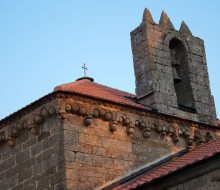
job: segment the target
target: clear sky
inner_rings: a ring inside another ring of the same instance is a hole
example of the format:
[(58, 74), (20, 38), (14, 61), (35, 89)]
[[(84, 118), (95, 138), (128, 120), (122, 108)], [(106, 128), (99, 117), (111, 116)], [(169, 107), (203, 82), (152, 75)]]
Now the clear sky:
[(151, 11), (154, 21), (158, 23), (162, 10), (167, 13), (176, 29), (178, 30), (183, 19), (186, 22), (194, 36), (202, 38), (205, 42), (208, 67), (212, 93), (214, 95), (218, 118), (220, 115), (220, 77), (218, 73), (220, 70), (219, 62), (220, 54), (220, 24), (219, 20), (220, 16), (220, 0), (162, 0), (0, 0), (0, 119), (12, 113), (45, 95), (53, 91), (54, 87), (60, 84), (74, 81), (78, 78), (83, 76), (82, 64), (85, 62), (88, 68), (88, 75), (94, 78), (96, 82), (112, 87), (133, 93), (135, 92), (135, 83), (131, 48), (130, 41), (130, 32), (140, 24), (144, 8), (147, 7)]

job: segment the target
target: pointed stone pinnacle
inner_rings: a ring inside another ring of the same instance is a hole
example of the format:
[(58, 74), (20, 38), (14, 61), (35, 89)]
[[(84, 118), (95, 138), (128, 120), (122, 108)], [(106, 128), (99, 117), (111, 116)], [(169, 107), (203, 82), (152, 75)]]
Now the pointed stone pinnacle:
[(144, 10), (142, 22), (147, 22), (154, 23), (152, 16), (149, 10), (150, 9), (145, 8)]
[(189, 28), (184, 21), (182, 21), (181, 26), (179, 32), (180, 32), (186, 35), (192, 35), (192, 34)]
[(163, 10), (160, 18), (159, 25), (166, 28), (175, 29), (173, 25), (170, 20), (170, 19), (164, 10)]

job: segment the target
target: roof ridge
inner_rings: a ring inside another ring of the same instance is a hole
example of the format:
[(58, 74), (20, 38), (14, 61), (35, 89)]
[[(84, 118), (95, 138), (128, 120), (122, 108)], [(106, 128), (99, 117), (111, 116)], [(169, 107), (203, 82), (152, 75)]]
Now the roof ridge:
[(118, 92), (127, 93), (128, 94), (136, 97), (136, 95), (126, 91), (121, 90), (116, 88), (110, 87), (106, 85), (101, 84), (96, 82), (92, 82), (95, 84), (108, 88), (113, 90), (117, 90)]
[(65, 83), (58, 85), (55, 87), (54, 88), (53, 92), (60, 90), (59, 88), (62, 88), (63, 85), (74, 85), (75, 83), (75, 85), (87, 82), (87, 81), (90, 82), (92, 81), (86, 80), (79, 80), (77, 81), (76, 81)]
[[(77, 80), (72, 82), (66, 83), (61, 84), (55, 87), (54, 90), (54, 91), (61, 90), (58, 88), (62, 88), (63, 85), (75, 85), (73, 84), (77, 85), (85, 83), (89, 83), (99, 86), (110, 89), (111, 90), (113, 90), (121, 93), (125, 93), (129, 95), (129, 96), (133, 96), (136, 97), (136, 95), (132, 93), (115, 88), (111, 87), (110, 87), (106, 85), (101, 84), (96, 82), (92, 82), (92, 81), (85, 79), (81, 79), (83, 80)], [(105, 90), (106, 92), (106, 89), (102, 89)]]

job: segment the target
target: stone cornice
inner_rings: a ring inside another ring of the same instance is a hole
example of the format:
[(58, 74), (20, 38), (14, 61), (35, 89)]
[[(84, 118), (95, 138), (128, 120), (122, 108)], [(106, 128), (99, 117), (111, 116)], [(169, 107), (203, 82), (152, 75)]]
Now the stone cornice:
[[(94, 119), (100, 119), (106, 122), (109, 122), (109, 129), (112, 133), (116, 130), (118, 125), (124, 125), (127, 129), (127, 135), (133, 135), (135, 126), (140, 129), (144, 138), (149, 138), (151, 135), (151, 131), (155, 131), (160, 135), (168, 135), (172, 137), (174, 144), (179, 142), (179, 136), (183, 136), (187, 141), (187, 145), (191, 145), (194, 139), (200, 139), (202, 144), (205, 141), (198, 129), (209, 130), (216, 132), (220, 130), (218, 127), (197, 122), (181, 118), (160, 113), (133, 107), (99, 99), (75, 93), (61, 92), (54, 92), (43, 97), (0, 121), (0, 142), (7, 142), (9, 146), (14, 146), (14, 139), (22, 133), (22, 131), (29, 130), (34, 134), (38, 134), (38, 127), (46, 121), (49, 117), (57, 115), (63, 122), (67, 121), (69, 116), (73, 114), (78, 115), (83, 117), (85, 126), (90, 126)], [(170, 125), (163, 126), (159, 123), (149, 127), (144, 120), (145, 117), (152, 118), (157, 121), (165, 121)], [(185, 126), (195, 128), (193, 134), (188, 131), (185, 127), (175, 127), (178, 126)], [(117, 110), (117, 112), (121, 112), (122, 116), (116, 117), (114, 112), (111, 111), (111, 109)], [(139, 118), (133, 121), (129, 116), (131, 114), (135, 115)], [(92, 105), (93, 108), (87, 109), (85, 105)], [(210, 138), (214, 138), (211, 135)], [(55, 103), (50, 103), (55, 101)], [(125, 114), (125, 112), (130, 114)]]
[(79, 100), (87, 102), (92, 102), (94, 103), (106, 105), (110, 107), (117, 107), (118, 109), (131, 111), (141, 115), (147, 115), (151, 114), (155, 117), (166, 117), (166, 119), (174, 120), (178, 122), (186, 122), (190, 124), (198, 125), (201, 127), (220, 130), (220, 127), (212, 125), (191, 120), (177, 116), (174, 116), (163, 113), (158, 112), (155, 110), (150, 110), (146, 106), (146, 109), (137, 108), (132, 106), (116, 103), (112, 101), (108, 101), (103, 99), (93, 97), (84, 95), (79, 93), (67, 92), (59, 91), (57, 92), (53, 92), (37, 100), (26, 106), (6, 117), (1, 120), (0, 121), (0, 129), (6, 125), (16, 121), (17, 120), (23, 116), (31, 112), (37, 108), (50, 101), (56, 98), (64, 98), (69, 97)]
[(159, 112), (156, 110), (149, 110), (149, 108), (147, 106), (146, 109), (139, 108), (132, 106), (116, 103), (112, 101), (110, 101), (103, 99), (93, 97), (84, 95), (79, 93), (67, 92), (59, 91), (58, 93), (58, 97), (66, 99), (67, 98), (72, 98), (76, 100), (80, 100), (80, 101), (98, 105), (103, 105), (111, 108), (115, 108), (119, 109), (123, 111), (129, 111), (129, 112), (138, 114), (142, 116), (151, 116), (155, 118), (166, 118), (166, 120), (174, 121), (178, 123), (186, 123), (191, 125), (192, 124), (195, 126), (200, 126), (200, 127), (205, 129), (220, 130), (220, 127), (216, 125), (212, 125), (196, 121), (181, 117), (177, 116), (170, 115), (163, 113)]
[(69, 97), (79, 100), (96, 104), (101, 104), (105, 105), (109, 107), (117, 107), (118, 109), (125, 110), (142, 115), (142, 116), (151, 114), (153, 117), (157, 117), (161, 118), (165, 117), (168, 120), (174, 120), (177, 122), (185, 122), (191, 124), (198, 125), (203, 128), (220, 130), (220, 127), (204, 123), (199, 122), (176, 116), (169, 115), (162, 113), (158, 112), (155, 110), (149, 111), (149, 109), (148, 108), (144, 109), (138, 108), (132, 106), (126, 105), (121, 104), (110, 101), (105, 100), (84, 95), (79, 93), (77, 93), (58, 91), (59, 92), (54, 92), (47, 95), (39, 99), (24, 107), (10, 115), (0, 120), (0, 129), (5, 126), (18, 120), (25, 115), (31, 112), (37, 108), (50, 101), (56, 98), (65, 98)]
[(28, 114), (44, 104), (47, 103), (56, 98), (56, 94), (54, 93), (49, 93), (49, 94), (44, 96), (37, 100), (29, 104), (13, 113), (8, 116), (7, 116), (1, 120), (0, 121), (0, 129), (2, 129), (5, 125), (9, 125), (14, 122), (15, 122), (21, 118), (22, 117)]

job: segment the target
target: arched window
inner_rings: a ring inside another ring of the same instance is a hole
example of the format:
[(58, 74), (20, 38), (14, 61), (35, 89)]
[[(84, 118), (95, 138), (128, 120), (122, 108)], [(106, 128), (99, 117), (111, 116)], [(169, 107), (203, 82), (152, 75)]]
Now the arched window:
[(189, 111), (195, 111), (195, 107), (194, 100), (190, 83), (190, 78), (189, 67), (186, 54), (186, 50), (183, 44), (179, 39), (175, 38), (174, 38), (169, 42), (170, 53), (172, 64), (173, 73), (174, 85), (177, 97), (178, 105), (180, 108), (185, 109)]

